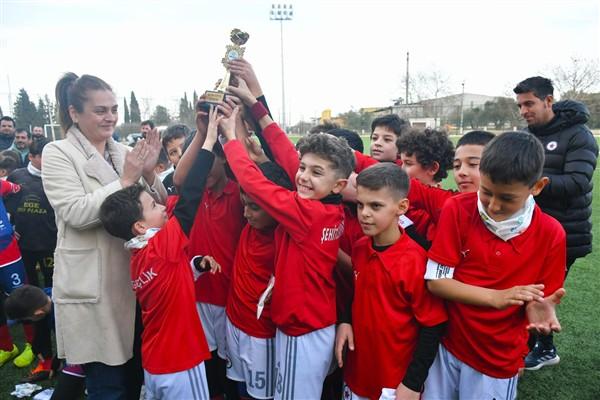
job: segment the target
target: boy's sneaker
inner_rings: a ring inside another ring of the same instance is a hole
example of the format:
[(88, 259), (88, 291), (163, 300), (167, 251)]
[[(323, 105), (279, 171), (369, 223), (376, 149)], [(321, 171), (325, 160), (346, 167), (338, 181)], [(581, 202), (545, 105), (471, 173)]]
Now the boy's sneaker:
[(34, 360), (35, 359), (35, 355), (33, 353), (32, 348), (30, 343), (26, 343), (23, 351), (19, 356), (15, 358), (13, 362), (16, 367), (23, 368), (29, 366)]
[(0, 366), (2, 366), (7, 362), (14, 358), (15, 357), (19, 354), (19, 351), (16, 345), (13, 344), (13, 348), (12, 351), (0, 350)]
[(526, 356), (525, 361), (525, 370), (538, 370), (545, 366), (549, 366), (558, 364), (560, 362), (560, 358), (557, 353), (554, 345), (550, 348), (546, 348), (538, 341), (535, 345), (531, 352)]
[(51, 369), (50, 365), (46, 362), (40, 361), (35, 369), (32, 370), (28, 376), (21, 381), (21, 383), (32, 383), (48, 379), (50, 375)]

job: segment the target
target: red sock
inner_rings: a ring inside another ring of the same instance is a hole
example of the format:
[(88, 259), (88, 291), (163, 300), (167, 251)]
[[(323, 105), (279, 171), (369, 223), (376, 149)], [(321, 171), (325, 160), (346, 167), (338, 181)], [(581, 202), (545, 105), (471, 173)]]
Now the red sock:
[(34, 326), (31, 324), (23, 324), (23, 328), (24, 330), (25, 336), (27, 343), (33, 343), (34, 337)]
[(4, 325), (0, 325), (0, 350), (11, 351), (13, 350), (13, 343), (12, 338), (8, 329), (8, 327), (5, 323)]

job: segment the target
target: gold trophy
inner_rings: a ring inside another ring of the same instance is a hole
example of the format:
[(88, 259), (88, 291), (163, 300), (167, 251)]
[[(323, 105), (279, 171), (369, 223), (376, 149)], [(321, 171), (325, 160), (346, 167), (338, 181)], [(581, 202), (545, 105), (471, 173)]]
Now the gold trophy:
[(225, 77), (219, 81), (214, 90), (207, 90), (204, 94), (202, 101), (198, 103), (198, 108), (207, 112), (210, 105), (214, 105), (225, 100), (227, 87), (230, 85), (231, 76), (228, 65), (228, 62), (242, 57), (246, 47), (242, 47), (247, 41), (249, 37), (249, 34), (236, 28), (231, 31), (230, 37), (232, 44), (227, 45), (225, 55), (221, 60), (226, 70)]

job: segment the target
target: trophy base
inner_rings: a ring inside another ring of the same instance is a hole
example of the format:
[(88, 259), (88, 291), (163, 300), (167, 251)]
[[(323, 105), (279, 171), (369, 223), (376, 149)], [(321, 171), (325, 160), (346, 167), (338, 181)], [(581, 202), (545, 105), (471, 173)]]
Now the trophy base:
[(202, 100), (198, 103), (197, 108), (199, 111), (203, 111), (208, 113), (211, 105), (215, 106), (219, 103), (225, 101), (226, 96), (226, 92), (216, 91), (206, 91)]

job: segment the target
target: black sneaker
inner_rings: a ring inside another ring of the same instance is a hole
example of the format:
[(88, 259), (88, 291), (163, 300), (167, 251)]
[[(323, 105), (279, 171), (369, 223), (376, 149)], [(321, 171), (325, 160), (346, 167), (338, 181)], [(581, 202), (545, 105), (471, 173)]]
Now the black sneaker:
[(549, 366), (558, 364), (560, 362), (560, 358), (557, 353), (554, 345), (550, 348), (546, 348), (538, 341), (535, 345), (531, 352), (526, 356), (525, 361), (525, 370), (538, 370), (545, 366)]

